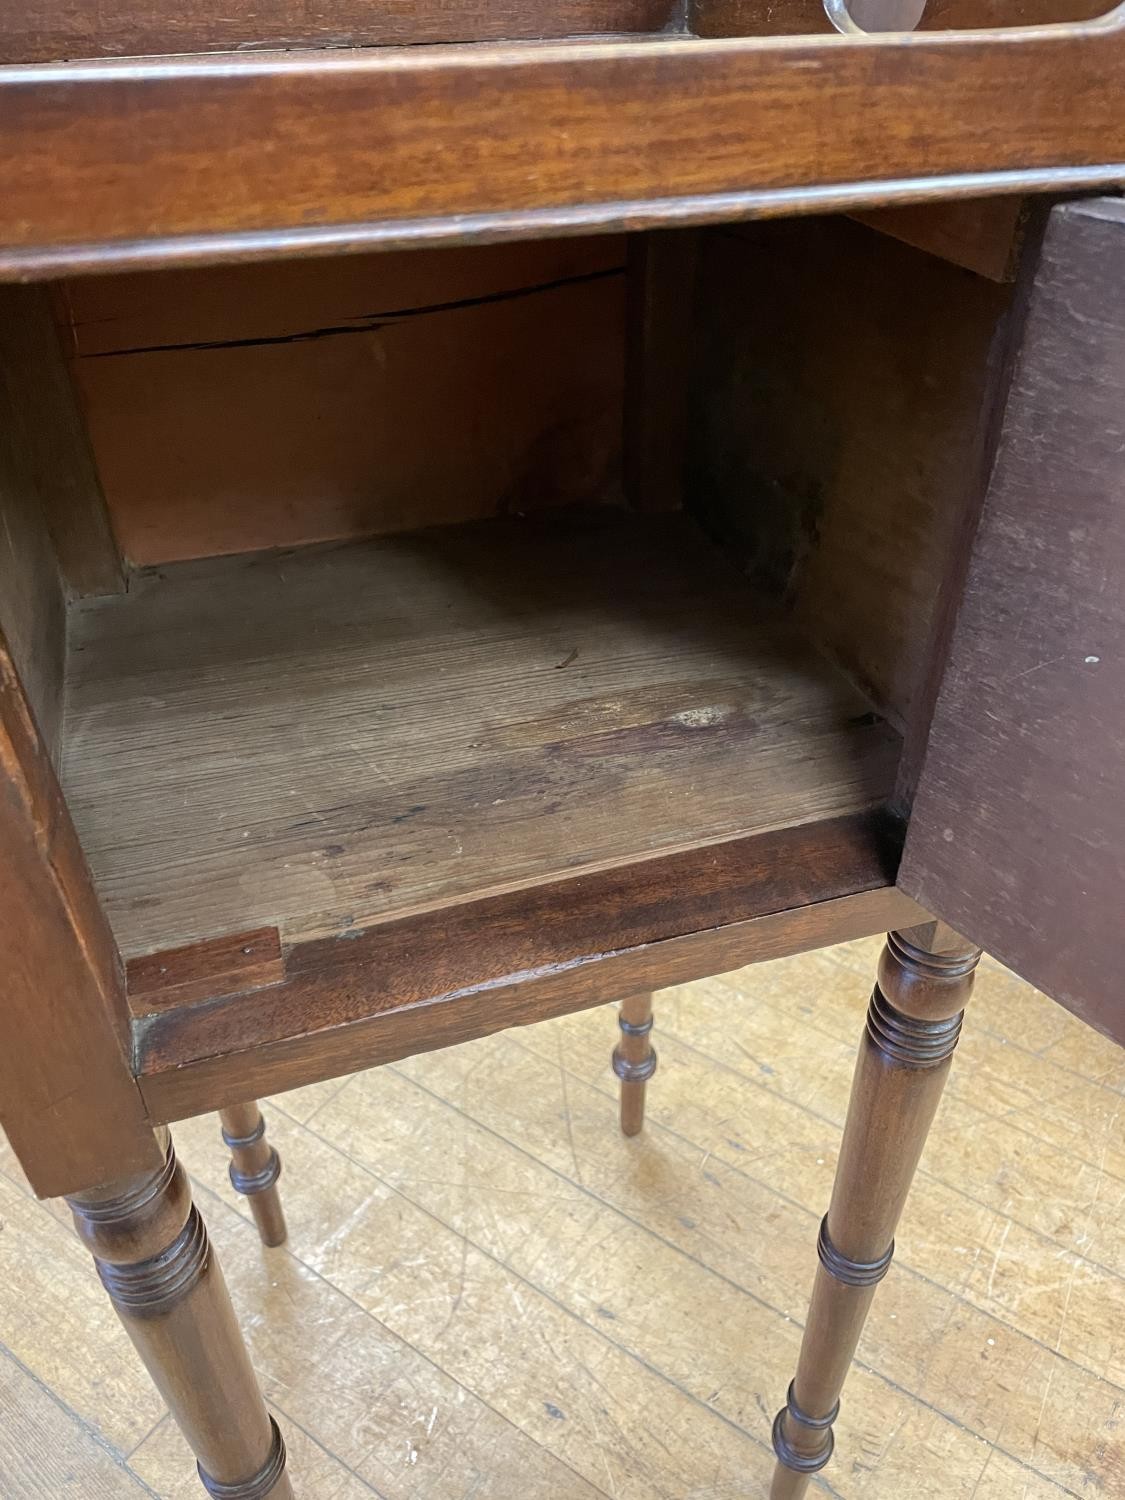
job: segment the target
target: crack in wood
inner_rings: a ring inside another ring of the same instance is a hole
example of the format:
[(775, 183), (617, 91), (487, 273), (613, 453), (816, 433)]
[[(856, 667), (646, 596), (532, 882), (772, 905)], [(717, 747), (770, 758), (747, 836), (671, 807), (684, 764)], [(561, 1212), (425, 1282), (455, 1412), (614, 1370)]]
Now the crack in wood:
[(558, 278), (538, 284), (444, 302), (359, 315), (347, 323), (270, 336), (172, 343), (100, 351), (78, 356), (83, 359), (101, 359), (167, 352), (198, 351), (283, 345), (378, 331), (384, 326), (413, 318), (457, 311), (547, 294), (561, 289), (624, 275), (624, 264), (572, 276)]

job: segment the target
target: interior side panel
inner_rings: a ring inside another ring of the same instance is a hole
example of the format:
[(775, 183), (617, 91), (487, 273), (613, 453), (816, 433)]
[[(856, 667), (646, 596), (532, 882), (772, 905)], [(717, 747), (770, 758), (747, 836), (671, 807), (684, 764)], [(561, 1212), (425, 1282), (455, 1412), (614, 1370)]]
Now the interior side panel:
[(907, 726), (922, 685), (930, 630), (945, 563), (976, 475), (980, 423), (987, 404), (991, 351), (1012, 290), (842, 219), (832, 218), (717, 229), (706, 233), (700, 275), (700, 330), (692, 397), (688, 503), (758, 585), (788, 605), (805, 631), (858, 682), (897, 728)]
[(72, 281), (67, 288), (73, 361), (116, 534), (127, 560), (140, 565), (349, 537), (581, 503), (621, 502), (625, 346), (625, 249), (618, 236)]

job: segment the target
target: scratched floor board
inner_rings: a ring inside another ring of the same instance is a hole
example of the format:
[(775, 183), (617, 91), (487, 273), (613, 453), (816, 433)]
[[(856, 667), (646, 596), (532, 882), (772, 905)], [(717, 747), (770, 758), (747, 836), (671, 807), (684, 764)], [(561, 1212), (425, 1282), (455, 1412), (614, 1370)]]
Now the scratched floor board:
[[(645, 1135), (628, 1143), (617, 1136), (608, 1055), (616, 1032), (610, 1011), (587, 1013), (280, 1097), (267, 1112), (284, 1162), (290, 1248), (264, 1253), (228, 1182), (215, 1120), (187, 1121), (177, 1132), (268, 1393), (286, 1427), (298, 1491), (308, 1500), (597, 1500), (760, 1500), (768, 1481), (768, 1423), (790, 1374), (876, 946), (869, 941), (688, 986), (658, 996), (659, 1062)], [(1125, 1490), (1125, 1284), (1116, 1260), (1122, 1236), (1121, 1102), (1115, 1052), (1001, 969), (986, 966), (953, 1082), (900, 1236), (898, 1264), (881, 1289), (844, 1404), (829, 1493), (847, 1500), (1102, 1500)], [(186, 1449), (145, 1380), (58, 1205), (35, 1205), (9, 1152), (0, 1146), (0, 1497), (20, 1500), (77, 1495), (193, 1500), (197, 1489)]]

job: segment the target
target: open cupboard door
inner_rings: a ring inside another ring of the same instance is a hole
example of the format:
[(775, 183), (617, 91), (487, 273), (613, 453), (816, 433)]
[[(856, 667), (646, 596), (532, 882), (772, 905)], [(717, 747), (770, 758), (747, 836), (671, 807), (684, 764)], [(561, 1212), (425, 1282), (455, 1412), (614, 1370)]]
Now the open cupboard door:
[(1125, 591), (1125, 217), (1125, 201), (1105, 199), (1059, 205), (1051, 213), (1015, 365), (996, 457), (953, 631), (897, 883), (908, 894), (1101, 1031), (1125, 1044), (1125, 977), (1121, 931), (1125, 908)]

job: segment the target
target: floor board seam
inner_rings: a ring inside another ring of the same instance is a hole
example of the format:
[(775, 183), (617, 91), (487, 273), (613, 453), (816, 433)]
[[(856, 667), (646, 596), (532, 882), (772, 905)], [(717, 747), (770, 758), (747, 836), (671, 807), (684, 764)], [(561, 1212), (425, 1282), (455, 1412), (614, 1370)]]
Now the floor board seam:
[[(760, 1083), (750, 1075), (669, 1032), (662, 1032), (667, 1039), (748, 1086), (803, 1113), (820, 1124), (829, 1127), (838, 1135), (842, 1133), (843, 1121), (838, 1122)], [(1121, 1280), (1122, 1272), (1070, 1246), (1063, 1245), (1040, 1229), (1013, 1214), (1007, 1213), (1002, 1215), (1058, 1252), (1063, 1252), (1117, 1280)], [(932, 1171), (923, 1164), (918, 1167), (917, 1181), (931, 1181), (982, 1209), (1000, 1215), (1001, 1211)], [(1058, 1148), (1052, 1148), (1093, 1171), (1098, 1171), (1094, 1166)], [(1104, 1173), (1125, 1190), (1125, 1181), (1108, 1172)], [(941, 1116), (940, 1111), (932, 1139), (939, 1138)], [(1017, 1132), (1035, 1140), (1017, 1126), (1012, 1126)], [(996, 1118), (982, 1115), (983, 1125)]]
[[(948, 1412), (916, 1393), (909, 1390), (881, 1371), (857, 1358), (853, 1362), (855, 1366), (877, 1379), (885, 1386), (936, 1415), (969, 1437), (993, 1447), (1004, 1456), (1044, 1482), (1053, 1486), (1062, 1493), (1073, 1496), (1075, 1500), (1082, 1500), (1080, 1494), (1059, 1481), (1037, 1469), (1032, 1465), (969, 1426), (955, 1415)], [(804, 1325), (802, 1321), (793, 1317), (722, 1273), (710, 1267), (641, 1222), (608, 1203), (592, 1190), (575, 1181), (572, 1185), (580, 1191), (644, 1232), (676, 1254), (696, 1265), (707, 1274), (715, 1277), (736, 1292), (746, 1297), (767, 1311), (803, 1330)], [(406, 1081), (412, 1082), (429, 1096), (477, 1126), (481, 1129), (523, 1154), (563, 1181), (569, 1182), (573, 1181), (528, 1153), (516, 1143), (512, 1142), (441, 1096), (409, 1079), (407, 1075), (397, 1074)], [(642, 1357), (603, 1334), (607, 1341), (613, 1344), (659, 1374), (689, 1399), (714, 1411), (715, 1409), (683, 1389), (669, 1377), (651, 1367)], [(527, 1285), (554, 1301), (550, 1294), (521, 1276)], [(356, 1161), (349, 1154), (347, 1159), (364, 1170), (371, 1171), (361, 1163)], [(438, 1216), (430, 1214), (449, 1229), (454, 1228)], [(749, 1436), (753, 1436), (738, 1424), (733, 1424)], [(584, 1319), (578, 1318), (584, 1325), (593, 1328), (593, 1324), (586, 1324)], [(414, 1204), (425, 1212), (431, 1212), (419, 1204)], [(519, 1276), (511, 1267), (507, 1267), (511, 1274)], [(481, 1253), (489, 1254), (478, 1245), (476, 1247)], [(401, 1194), (411, 1202), (416, 1202), (406, 1194)], [(385, 1184), (398, 1192), (392, 1184)], [(398, 1072), (392, 1065), (391, 1071)]]
[[(414, 1344), (390, 1327), (323, 1272), (305, 1260), (287, 1244), (281, 1250), (321, 1283), (329, 1288), (379, 1328), (389, 1340), (410, 1350), (457, 1388), (464, 1391), (499, 1420), (589, 1487), (592, 1492), (606, 1500), (612, 1500), (602, 1489), (497, 1408), (490, 1402), (441, 1365), (430, 1352)], [(244, 1225), (255, 1229), (252, 1218), (239, 1207), (228, 1203), (204, 1182), (192, 1176), (195, 1189)], [(377, 1181), (382, 1180), (358, 1163), (353, 1164)], [(285, 1115), (291, 1124), (300, 1129), (305, 1128), (291, 1116)], [(284, 1114), (274, 1099), (270, 1105)], [(348, 1160), (352, 1160), (344, 1152), (338, 1152)]]
[[(553, 1306), (567, 1318), (594, 1334), (599, 1340), (612, 1347), (652, 1375), (693, 1405), (703, 1409), (758, 1448), (768, 1453), (773, 1451), (770, 1443), (758, 1437), (733, 1419), (683, 1388), (676, 1381), (635, 1351), (609, 1337), (604, 1330), (587, 1321), (551, 1294), (514, 1269), (498, 1256), (467, 1236), (393, 1183), (381, 1177), (374, 1169), (350, 1155), (345, 1149), (321, 1135), (311, 1131), (322, 1144), (437, 1224), (471, 1243), (476, 1251)], [(293, 1126), (300, 1128), (299, 1122), (287, 1116)], [(402, 1337), (387, 1329), (395, 1337)]]
[[(1006, 1321), (1004, 1317), (967, 1297), (964, 1293), (935, 1279), (911, 1264), (903, 1255), (896, 1253), (895, 1267), (924, 1284), (950, 1297), (961, 1306), (968, 1308), (1073, 1368), (1080, 1371), (1125, 1397), (1125, 1388), (1106, 1374), (1083, 1364), (1034, 1335)], [(722, 1160), (723, 1168), (749, 1181), (806, 1217), (813, 1226), (819, 1224), (823, 1214), (786, 1195), (782, 1190), (731, 1162)], [(666, 1133), (683, 1144), (706, 1155), (712, 1154), (706, 1148), (661, 1120), (651, 1117), (646, 1120), (646, 1129), (654, 1128)], [(614, 1100), (617, 1096), (611, 1087), (594, 1083), (568, 1069), (571, 1078), (609, 1100)], [(1105, 1273), (1112, 1281), (1119, 1282), (1123, 1279), (1117, 1272), (1081, 1256), (1080, 1252), (1066, 1251)], [(550, 1060), (513, 1035), (508, 1036), (512, 1043), (549, 1066)], [(1041, 1232), (1020, 1225), (1056, 1253), (1061, 1247)], [(999, 1211), (964, 1194), (957, 1195), (1003, 1218)], [(931, 1179), (948, 1187), (941, 1179)]]
[(74, 1409), (6, 1344), (0, 1344), (0, 1354), (12, 1364), (60, 1411), (107, 1456), (119, 1471), (126, 1473), (138, 1483), (146, 1493), (156, 1500), (161, 1499), (143, 1479), (130, 1468), (126, 1456), (117, 1449), (86, 1419)]

